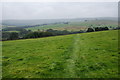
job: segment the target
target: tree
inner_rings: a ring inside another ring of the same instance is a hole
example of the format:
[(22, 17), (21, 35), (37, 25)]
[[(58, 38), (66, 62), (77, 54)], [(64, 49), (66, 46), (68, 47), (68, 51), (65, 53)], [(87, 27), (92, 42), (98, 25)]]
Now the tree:
[(10, 32), (8, 32), (2, 31), (2, 40), (8, 40), (10, 36)]
[(18, 33), (14, 32), (11, 32), (10, 35), (9, 39), (12, 40), (18, 39), (19, 38)]
[(99, 27), (95, 27), (95, 31), (100, 31), (101, 29)]
[(109, 28), (108, 27), (104, 27), (104, 30), (109, 30)]
[(90, 28), (88, 28), (87, 32), (94, 32), (94, 29)]
[(46, 31), (49, 32), (53, 32), (55, 30), (51, 29), (47, 29)]
[(109, 28), (107, 27), (95, 27), (95, 31), (100, 31), (109, 30)]

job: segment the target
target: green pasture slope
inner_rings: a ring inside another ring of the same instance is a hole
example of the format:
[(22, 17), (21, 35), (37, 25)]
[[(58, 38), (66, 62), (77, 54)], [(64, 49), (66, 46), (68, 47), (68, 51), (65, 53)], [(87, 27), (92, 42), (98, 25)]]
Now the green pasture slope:
[(60, 36), (48, 37), (44, 38), (30, 39), (19, 40), (7, 41), (3, 41), (3, 55), (2, 60), (3, 58), (3, 78), (117, 78), (118, 76), (118, 30), (112, 30), (108, 31), (104, 31), (87, 33), (76, 34)]

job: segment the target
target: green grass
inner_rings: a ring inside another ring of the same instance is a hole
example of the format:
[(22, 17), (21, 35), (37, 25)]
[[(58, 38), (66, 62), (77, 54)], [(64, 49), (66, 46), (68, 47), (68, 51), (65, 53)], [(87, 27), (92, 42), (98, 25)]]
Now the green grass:
[(61, 36), (48, 37), (44, 38), (30, 39), (19, 40), (7, 41), (3, 41), (3, 51), (2, 49), (3, 55), (3, 78), (117, 78), (118, 76), (118, 35), (117, 30), (112, 30), (110, 31), (105, 31), (86, 33), (76, 34)]
[(93, 20), (93, 21), (79, 22), (71, 22), (68, 24), (56, 24), (48, 25), (33, 27), (29, 28), (25, 28), (28, 30), (37, 31), (38, 29), (42, 30), (45, 29), (43, 30), (51, 29), (62, 30), (66, 30), (71, 31), (72, 30), (73, 31), (86, 30), (86, 28), (91, 26), (92, 24), (92, 27), (96, 27), (100, 26), (104, 27), (106, 26), (110, 27), (108, 26), (117, 27), (118, 23), (116, 21), (102, 20)]

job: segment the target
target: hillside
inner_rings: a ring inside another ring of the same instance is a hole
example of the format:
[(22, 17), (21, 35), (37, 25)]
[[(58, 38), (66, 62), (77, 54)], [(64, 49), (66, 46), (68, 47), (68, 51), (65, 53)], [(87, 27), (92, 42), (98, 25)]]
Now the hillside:
[(110, 31), (105, 31), (86, 33), (76, 34), (60, 36), (48, 37), (44, 38), (30, 39), (19, 40), (7, 41), (3, 41), (3, 78), (117, 78), (118, 76), (118, 34), (118, 30), (108, 30)]
[(41, 30), (45, 29), (43, 30), (49, 29), (62, 30), (76, 31), (79, 30), (85, 30), (89, 27), (99, 27), (97, 26), (105, 27), (106, 26), (110, 28), (117, 27), (118, 23), (117, 21), (105, 20), (89, 20), (91, 21), (87, 20), (89, 21), (74, 22), (70, 22), (69, 24), (51, 24), (42, 26), (38, 26), (27, 28), (25, 29), (29, 30), (36, 31), (39, 29)]
[[(33, 23), (35, 24), (33, 26), (32, 24), (21, 26), (14, 26), (6, 25), (2, 25), (2, 29), (9, 29), (7, 30), (11, 31), (10, 28), (15, 28), (13, 29), (18, 28), (23, 28), (27, 30), (36, 31), (40, 30), (41, 31), (47, 30), (47, 29), (62, 30), (75, 31), (79, 31), (80, 30), (87, 31), (85, 30), (89, 27), (109, 27), (107, 28), (112, 29), (118, 26), (118, 22), (114, 20), (103, 20), (105, 19), (101, 20), (91, 20), (87, 19), (87, 21), (79, 19), (75, 19), (78, 21), (74, 21), (66, 22), (63, 20), (63, 22), (58, 20), (52, 20), (51, 21), (49, 19), (47, 24), (47, 21), (45, 24), (41, 24), (38, 22), (42, 22), (43, 21), (44, 23), (44, 20), (39, 21), (39, 20), (35, 22), (37, 22), (40, 24)], [(15, 24), (14, 21), (13, 24)], [(52, 21), (53, 21), (54, 22), (50, 22)], [(74, 20), (73, 18), (72, 20)]]
[(16, 20), (18, 19), (12, 20), (2, 20), (2, 25), (13, 26), (21, 26), (28, 25), (32, 25), (45, 24), (50, 23), (63, 22), (80, 22), (86, 20), (97, 20), (95, 19), (100, 20), (108, 20), (117, 21), (117, 17), (97, 17), (95, 18), (75, 18), (61, 19), (37, 19), (33, 20), (35, 19), (27, 20)]

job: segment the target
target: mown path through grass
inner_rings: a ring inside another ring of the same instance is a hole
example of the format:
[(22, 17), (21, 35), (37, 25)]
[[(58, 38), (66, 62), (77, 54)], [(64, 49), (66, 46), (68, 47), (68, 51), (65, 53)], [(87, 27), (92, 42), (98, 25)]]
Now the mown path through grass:
[(79, 51), (79, 44), (78, 46), (79, 42), (79, 34), (75, 34), (77, 35), (74, 37), (72, 48), (73, 46), (72, 50), (73, 49), (69, 56), (70, 56), (70, 59), (67, 60), (67, 66), (69, 78), (70, 76), (71, 78), (78, 77), (76, 75), (75, 68), (76, 68), (75, 64), (78, 58), (77, 54)]
[[(72, 48), (70, 49), (72, 49), (69, 53), (69, 59), (66, 60), (67, 67), (66, 68), (67, 77), (72, 78), (83, 78), (87, 77), (85, 78), (96, 77), (111, 77), (107, 75), (110, 75), (114, 77), (117, 77), (117, 67), (115, 69), (115, 66), (117, 66), (117, 61), (114, 55), (118, 55), (116, 54), (117, 48), (117, 41), (114, 40), (118, 40), (117, 39), (116, 35), (115, 37), (111, 37), (111, 35), (109, 35), (109, 32), (106, 32), (108, 36), (109, 41), (106, 41), (106, 35), (104, 36), (101, 35), (106, 33), (105, 32), (100, 34), (98, 33), (100, 32), (94, 34), (93, 36), (94, 32), (91, 36), (91, 33), (89, 33), (86, 35), (82, 34), (84, 35), (80, 35), (78, 34), (74, 35), (73, 40), (71, 44)], [(106, 59), (109, 57), (109, 60)], [(112, 46), (111, 44), (112, 42)]]

